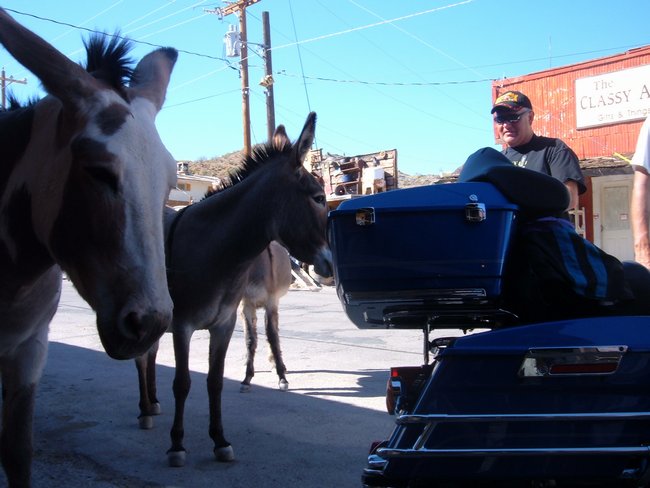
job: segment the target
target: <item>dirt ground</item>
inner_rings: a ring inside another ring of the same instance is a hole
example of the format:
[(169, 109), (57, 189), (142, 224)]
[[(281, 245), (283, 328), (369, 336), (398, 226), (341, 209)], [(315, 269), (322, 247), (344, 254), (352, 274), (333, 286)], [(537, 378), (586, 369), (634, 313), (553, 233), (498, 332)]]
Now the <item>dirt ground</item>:
[(111, 488), (118, 487), (265, 487), (358, 487), (370, 443), (391, 434), (393, 418), (384, 411), (384, 393), (389, 366), (421, 364), (421, 331), (358, 330), (347, 318), (332, 286), (319, 291), (293, 290), (282, 300), (280, 315), (281, 339), (290, 384), (288, 393), (277, 390), (277, 378), (268, 361), (264, 333), (260, 331), (260, 348), (256, 360), (257, 371), (251, 393), (239, 393), (239, 383), (244, 377), (245, 348), (241, 323), (237, 325), (227, 358), (223, 403), (225, 434), (234, 447), (236, 461), (226, 464), (215, 462), (208, 433), (208, 406), (206, 388), (208, 333), (200, 331), (193, 336), (191, 359), (193, 385), (185, 410), (187, 461), (185, 468), (168, 468), (166, 455), (173, 412), (173, 354), (170, 334), (164, 335), (159, 353), (158, 388), (163, 411), (150, 431), (138, 429), (138, 389), (134, 362), (111, 360), (102, 350), (95, 327), (95, 316), (66, 280), (60, 308), (51, 326), (49, 359), (38, 393), (34, 433), (35, 457), (33, 468), (34, 488), (67, 486)]

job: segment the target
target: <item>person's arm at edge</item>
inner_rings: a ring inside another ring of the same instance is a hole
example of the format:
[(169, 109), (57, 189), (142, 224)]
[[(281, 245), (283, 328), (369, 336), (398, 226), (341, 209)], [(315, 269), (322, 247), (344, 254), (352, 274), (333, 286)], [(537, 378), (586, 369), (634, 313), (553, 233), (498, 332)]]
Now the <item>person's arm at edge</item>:
[(634, 246), (635, 260), (650, 269), (650, 246), (648, 216), (648, 188), (650, 184), (650, 176), (645, 168), (638, 166), (634, 166), (634, 185), (631, 202), (631, 213), (632, 227), (634, 239)]

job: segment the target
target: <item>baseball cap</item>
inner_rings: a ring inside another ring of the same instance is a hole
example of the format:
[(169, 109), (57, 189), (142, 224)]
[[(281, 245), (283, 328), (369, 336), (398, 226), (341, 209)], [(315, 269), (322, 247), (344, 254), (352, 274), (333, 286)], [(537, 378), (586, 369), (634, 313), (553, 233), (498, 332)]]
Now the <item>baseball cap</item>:
[(516, 112), (524, 108), (532, 110), (532, 105), (528, 97), (519, 91), (507, 91), (497, 98), (491, 111), (493, 113), (500, 108), (508, 109)]

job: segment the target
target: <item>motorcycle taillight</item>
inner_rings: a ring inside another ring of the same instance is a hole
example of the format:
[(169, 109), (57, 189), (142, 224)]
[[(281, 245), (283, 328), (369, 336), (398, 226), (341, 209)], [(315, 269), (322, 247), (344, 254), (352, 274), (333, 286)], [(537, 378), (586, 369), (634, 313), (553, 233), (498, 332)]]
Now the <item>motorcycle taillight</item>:
[(545, 377), (579, 375), (608, 375), (616, 373), (623, 357), (629, 348), (625, 345), (603, 345), (599, 346), (542, 348), (533, 348), (528, 351), (522, 362), (518, 373), (520, 377)]
[(390, 415), (403, 411), (408, 411), (414, 406), (425, 383), (432, 371), (432, 365), (425, 365), (421, 366), (411, 366), (391, 367), (390, 374), (387, 385), (386, 402), (387, 411)]

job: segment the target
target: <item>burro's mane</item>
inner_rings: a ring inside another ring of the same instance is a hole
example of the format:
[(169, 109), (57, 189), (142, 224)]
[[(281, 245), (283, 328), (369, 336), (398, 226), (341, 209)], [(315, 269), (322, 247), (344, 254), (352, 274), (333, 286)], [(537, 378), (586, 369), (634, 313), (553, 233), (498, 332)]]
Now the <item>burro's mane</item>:
[(256, 145), (252, 149), (251, 155), (243, 158), (240, 166), (231, 172), (228, 177), (219, 185), (215, 188), (209, 188), (204, 196), (204, 199), (228, 189), (236, 185), (281, 156), (287, 155), (291, 150), (291, 146), (287, 145), (281, 148), (270, 142)]

